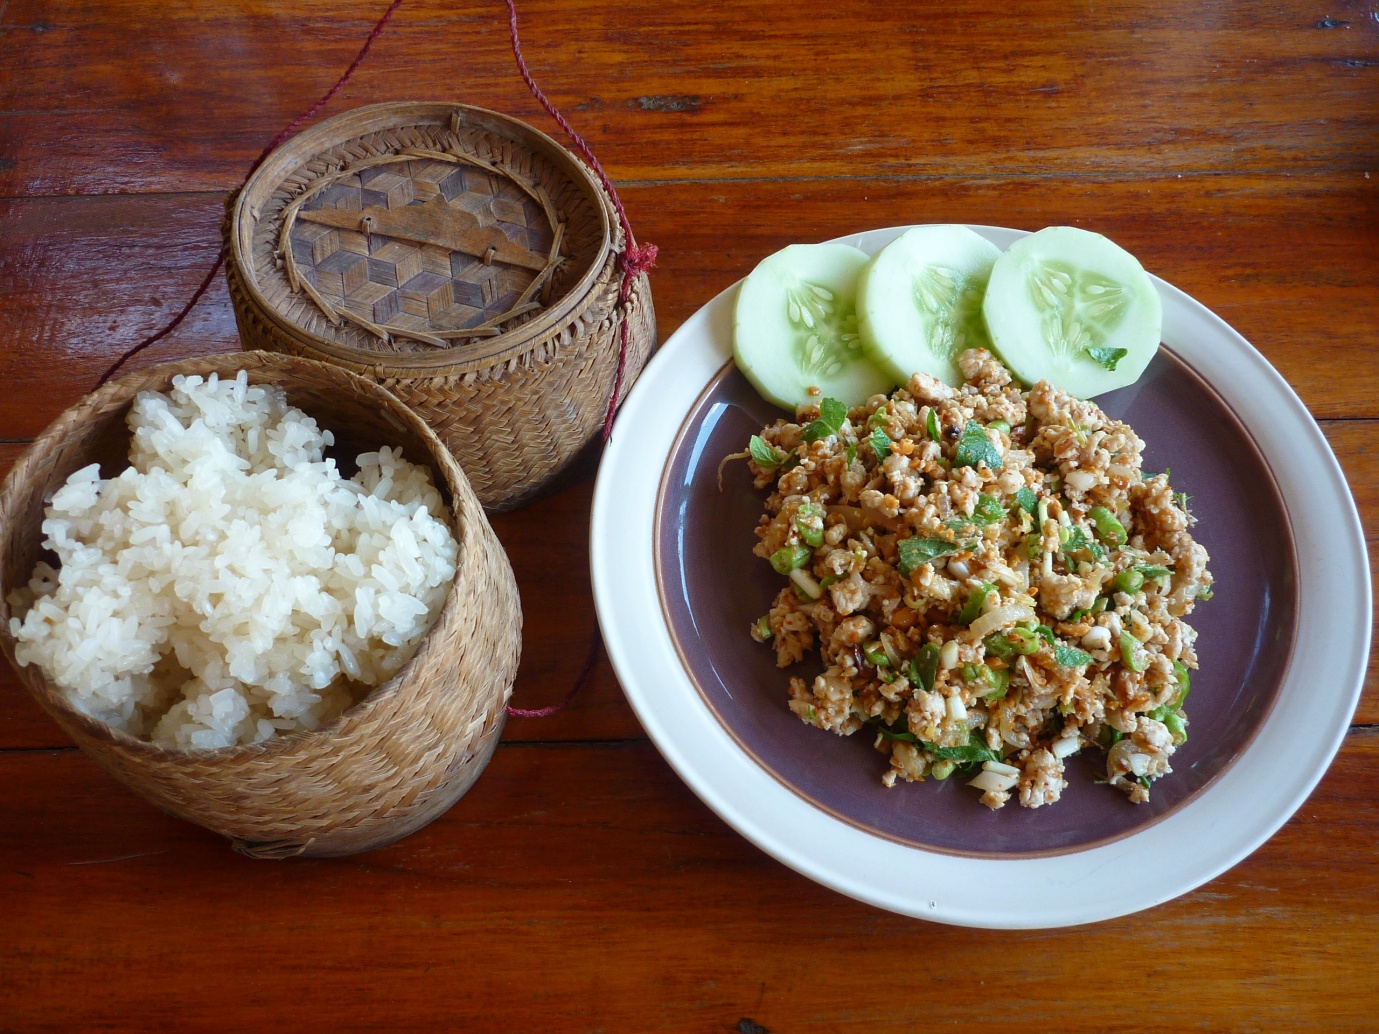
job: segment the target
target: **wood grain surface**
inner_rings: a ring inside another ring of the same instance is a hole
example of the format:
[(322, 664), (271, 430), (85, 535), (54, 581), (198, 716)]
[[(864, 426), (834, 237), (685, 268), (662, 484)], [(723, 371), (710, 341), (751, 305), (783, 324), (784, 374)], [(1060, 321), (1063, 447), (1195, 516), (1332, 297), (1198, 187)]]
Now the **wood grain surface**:
[[(346, 860), (250, 862), (207, 833), (163, 815), (111, 782), (34, 706), (7, 667), (0, 680), (0, 1031), (265, 1029), (844, 1032), (993, 1027), (1021, 1031), (1362, 1031), (1379, 1029), (1379, 790), (1379, 672), (1372, 661), (1353, 727), (1318, 790), (1274, 838), (1238, 866), (1182, 898), (1134, 916), (1059, 932), (998, 933), (948, 928), (892, 915), (826, 890), (769, 858), (702, 805), (649, 744), (601, 653), (582, 694), (555, 717), (510, 720), (497, 755), (472, 792), (434, 825), (391, 847)], [(949, 220), (1028, 228), (1063, 222), (1105, 232), (1238, 329), (1289, 381), (1321, 425), (1352, 485), (1373, 559), (1379, 529), (1379, 12), (1369, 3), (1240, 0), (908, 4), (518, 0), (525, 53), (537, 80), (584, 134), (619, 188), (639, 237), (662, 249), (652, 282), (662, 338), (776, 247), (886, 225)], [(336, 80), (386, 5), (353, 1), (0, 0), (0, 476), (52, 419), (91, 388), (117, 356), (175, 315), (216, 258), (223, 201), (270, 138)], [(538, 708), (565, 696), (596, 634), (587, 546), (596, 450), (561, 492), (493, 522), (517, 572), (526, 626), (514, 704)], [(515, 75), (502, 2), (407, 1), (327, 115), (376, 100), (453, 100), (493, 107), (558, 133)], [(131, 365), (239, 347), (225, 284), (217, 281), (188, 321)]]

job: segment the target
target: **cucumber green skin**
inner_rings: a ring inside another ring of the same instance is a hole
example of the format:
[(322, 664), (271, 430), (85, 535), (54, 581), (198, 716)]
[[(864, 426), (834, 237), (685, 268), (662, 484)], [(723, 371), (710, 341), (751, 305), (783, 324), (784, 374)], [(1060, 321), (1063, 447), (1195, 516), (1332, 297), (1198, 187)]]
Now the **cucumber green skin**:
[[(929, 225), (912, 228), (879, 252), (862, 272), (858, 287), (858, 313), (863, 342), (875, 362), (903, 385), (915, 371), (925, 372), (955, 387), (964, 380), (955, 360), (964, 349), (991, 346), (980, 308), (990, 273), (1001, 249), (963, 225)], [(963, 299), (956, 306), (947, 286), (934, 281), (936, 276), (946, 278), (956, 275), (962, 293), (976, 291), (975, 300)]]
[[(1075, 396), (1089, 398), (1136, 382), (1156, 353), (1162, 333), (1162, 303), (1149, 275), (1134, 257), (1102, 235), (1071, 227), (1050, 227), (1016, 241), (995, 261), (982, 310), (995, 352), (1019, 379), (1030, 385), (1044, 379)], [(1094, 343), (1128, 350), (1112, 372), (1087, 356), (1059, 348), (1063, 326), (1053, 306), (1040, 302), (1035, 277), (1046, 278), (1051, 269), (1073, 271), (1080, 279), (1095, 278), (1097, 284), (1117, 285), (1120, 293), (1116, 296), (1123, 313), (1109, 330), (1093, 330)]]
[[(826, 327), (855, 315), (857, 278), (870, 256), (847, 244), (790, 245), (763, 260), (741, 284), (734, 309), (733, 346), (736, 365), (764, 398), (792, 412), (800, 405), (830, 396), (852, 407), (879, 393), (889, 393), (896, 383), (867, 357), (859, 339), (855, 347), (831, 346), (825, 358), (808, 369), (802, 357), (805, 343), (814, 330), (791, 318), (789, 298), (816, 285), (834, 296), (823, 304), (834, 312)], [(835, 361), (839, 368), (829, 373)]]

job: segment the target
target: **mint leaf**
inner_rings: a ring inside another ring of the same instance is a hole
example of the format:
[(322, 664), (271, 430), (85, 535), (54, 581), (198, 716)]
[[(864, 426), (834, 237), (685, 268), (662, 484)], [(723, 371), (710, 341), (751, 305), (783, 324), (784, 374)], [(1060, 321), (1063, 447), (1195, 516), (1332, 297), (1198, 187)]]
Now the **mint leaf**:
[(1028, 486), (1020, 488), (1015, 497), (1017, 503), (1021, 508), (1032, 516), (1036, 515), (1037, 507), (1037, 496)]
[(909, 732), (903, 717), (891, 726), (879, 720), (874, 721), (877, 731), (885, 738), (889, 740), (905, 742), (918, 745), (920, 741), (913, 733)]
[(749, 444), (749, 453), (758, 466), (765, 470), (775, 469), (783, 462), (782, 458), (774, 448), (757, 435), (752, 435)]
[(937, 442), (941, 441), (941, 434), (939, 422), (935, 410), (930, 407), (926, 420), (926, 430), (931, 440)]
[(1055, 647), (1055, 662), (1061, 666), (1080, 668), (1092, 663), (1094, 659), (1091, 655), (1081, 650), (1058, 643)]
[(1000, 452), (991, 440), (985, 428), (975, 421), (969, 421), (964, 429), (955, 451), (953, 459), (953, 467), (969, 466), (974, 467), (985, 466), (993, 471), (1000, 469), (1002, 461)]
[(978, 525), (985, 526), (999, 523), (1005, 519), (1006, 511), (996, 499), (984, 493), (980, 493), (972, 515), (972, 522)]
[(1087, 356), (1109, 371), (1114, 371), (1119, 361), (1128, 354), (1128, 349), (1099, 346), (1090, 346), (1083, 350)]
[(803, 441), (812, 442), (838, 434), (847, 416), (847, 407), (838, 400), (825, 397), (820, 404), (820, 417), (808, 425), (802, 435)]
[(957, 553), (962, 547), (955, 543), (936, 538), (909, 538), (900, 541), (897, 545), (899, 555), (897, 566), (903, 576), (908, 577), (915, 569), (940, 557)]
[(883, 459), (889, 455), (892, 445), (892, 441), (882, 428), (876, 428), (873, 432), (869, 440), (872, 448), (879, 460)]

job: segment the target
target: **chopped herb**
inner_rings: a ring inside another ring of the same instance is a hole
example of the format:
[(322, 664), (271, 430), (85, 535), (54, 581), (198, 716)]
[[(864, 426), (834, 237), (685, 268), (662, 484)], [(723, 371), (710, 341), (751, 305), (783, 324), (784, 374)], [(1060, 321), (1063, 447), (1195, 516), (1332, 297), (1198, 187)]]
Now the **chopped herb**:
[(847, 407), (840, 401), (826, 397), (820, 402), (820, 416), (806, 427), (801, 437), (805, 442), (812, 442), (838, 434), (847, 417)]
[(903, 576), (908, 577), (915, 569), (940, 557), (958, 553), (962, 547), (957, 544), (936, 538), (909, 538), (900, 541), (897, 545), (899, 555), (897, 567)]
[(1191, 683), (1189, 670), (1181, 661), (1173, 661), (1178, 691), (1171, 705), (1173, 710), (1179, 710), (1183, 705), (1189, 693)]
[(771, 639), (773, 635), (770, 626), (769, 615), (763, 615), (756, 624), (757, 632), (763, 641)]
[(1117, 593), (1122, 593), (1133, 595), (1142, 589), (1145, 579), (1143, 573), (1133, 567), (1118, 573), (1112, 583), (1112, 590)]
[(749, 442), (749, 451), (752, 458), (762, 470), (773, 470), (783, 462), (783, 456), (772, 446), (768, 444), (760, 437), (756, 435), (752, 435)]
[(954, 453), (953, 460), (954, 467), (970, 466), (975, 467), (985, 466), (994, 471), (999, 469), (1002, 463), (1001, 454), (983, 426), (974, 420), (970, 420), (965, 427)]
[(1103, 506), (1092, 507), (1088, 515), (1096, 527), (1097, 532), (1103, 541), (1110, 545), (1123, 546), (1127, 540), (1127, 533), (1125, 527), (1110, 510)]
[(920, 686), (927, 691), (932, 690), (937, 675), (940, 649), (936, 644), (926, 642), (911, 661), (909, 667), (909, 676), (912, 682)]
[(1118, 362), (1128, 354), (1128, 350), (1124, 348), (1117, 348), (1102, 346), (1090, 346), (1084, 349), (1084, 354), (1107, 370), (1115, 371)]
[(814, 503), (806, 501), (800, 505), (796, 511), (794, 525), (801, 538), (809, 546), (817, 548), (823, 544), (824, 526), (824, 511)]
[(973, 523), (984, 526), (1000, 523), (1006, 518), (1006, 511), (996, 499), (984, 493), (980, 493), (973, 511), (972, 518)]
[(1087, 536), (1083, 529), (1077, 526), (1072, 526), (1067, 532), (1065, 548), (1068, 553), (1076, 553), (1085, 551), (1091, 555), (1094, 560), (1102, 560), (1105, 556), (1105, 549), (1097, 542)]
[(788, 575), (792, 571), (805, 565), (812, 556), (812, 550), (807, 546), (801, 545), (783, 547), (772, 554), (770, 558), (770, 562), (774, 570), (781, 575)]
[(885, 404), (876, 409), (867, 421), (867, 427), (873, 429), (881, 428), (889, 422), (888, 408)]
[(1011, 657), (1015, 652), (1014, 646), (1008, 638), (1001, 632), (993, 632), (984, 639), (983, 643), (987, 654), (995, 658), (1004, 659)]
[(1171, 569), (1163, 566), (1146, 564), (1144, 565), (1137, 565), (1134, 569), (1142, 575), (1146, 579), (1152, 580), (1167, 577), (1171, 575)]
[(1045, 625), (1039, 624), (1033, 630), (1035, 634), (1046, 641), (1049, 645), (1057, 645), (1057, 639), (1052, 629)]
[(1040, 637), (1032, 630), (1021, 628), (1015, 628), (1009, 633), (1011, 645), (1015, 653), (1027, 656), (1037, 653), (1040, 648)]
[(846, 460), (849, 467), (855, 462), (857, 455), (857, 446), (856, 442), (848, 442), (845, 449)]
[(1093, 662), (1094, 658), (1089, 654), (1079, 649), (1059, 643), (1055, 647), (1054, 654), (1056, 663), (1064, 667), (1082, 668)]
[(869, 442), (874, 452), (879, 460), (886, 458), (890, 453), (892, 446), (892, 441), (885, 431), (880, 428), (876, 428), (870, 437)]
[(984, 763), (990, 761), (1001, 761), (1002, 757), (1000, 753), (990, 748), (972, 733), (966, 745), (955, 747), (946, 747), (924, 742), (921, 747), (937, 761), (950, 761), (957, 764), (959, 774), (965, 776), (968, 771), (974, 770)]
[(1212, 599), (1214, 595), (1213, 589), (1205, 588), (1198, 593), (1196, 599), (1204, 601)]
[(1151, 789), (1151, 782), (1147, 776), (1138, 775), (1133, 777), (1137, 783), (1147, 790)]
[(1098, 744), (1103, 748), (1108, 749), (1123, 739), (1125, 734), (1104, 723), (1099, 732), (1097, 739)]
[(1146, 662), (1144, 658), (1136, 654), (1136, 648), (1140, 643), (1127, 631), (1122, 630), (1120, 637), (1120, 647), (1123, 662), (1128, 669), (1137, 673), (1145, 670)]
[(926, 430), (932, 441), (941, 442), (941, 428), (936, 414), (936, 410), (930, 407), (926, 420)]
[(1017, 503), (1021, 508), (1032, 516), (1036, 513), (1038, 500), (1036, 495), (1028, 486), (1020, 488), (1015, 497)]
[(873, 665), (879, 667), (888, 667), (891, 663), (882, 645), (878, 640), (865, 644), (862, 649), (864, 656)]
[(956, 616), (956, 621), (963, 625), (970, 625), (981, 613), (986, 600), (990, 593), (996, 589), (995, 585), (988, 583), (979, 586), (972, 591), (964, 605)]
[(982, 694), (986, 700), (997, 700), (1002, 699), (1007, 695), (1011, 674), (1008, 668), (994, 669), (983, 665), (988, 676), (987, 680), (991, 688)]
[(878, 719), (873, 722), (881, 735), (888, 740), (904, 742), (918, 745), (920, 742), (916, 736), (908, 730), (903, 717), (894, 723), (889, 725)]

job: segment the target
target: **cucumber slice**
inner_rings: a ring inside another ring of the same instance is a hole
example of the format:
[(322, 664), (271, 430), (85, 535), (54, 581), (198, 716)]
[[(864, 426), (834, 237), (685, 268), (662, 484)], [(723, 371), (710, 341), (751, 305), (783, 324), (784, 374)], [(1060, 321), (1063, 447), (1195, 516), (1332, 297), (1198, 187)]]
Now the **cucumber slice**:
[(1150, 277), (1134, 257), (1102, 235), (1072, 227), (1050, 227), (1016, 241), (995, 261), (982, 310), (995, 349), (1015, 375), (1030, 385), (1044, 378), (1077, 397), (1088, 398), (1135, 382), (1155, 355), (1162, 333), (1162, 305)]
[(870, 256), (858, 249), (838, 242), (809, 245), (791, 245), (762, 260), (742, 283), (734, 311), (733, 341), (736, 364), (763, 397), (792, 411), (799, 405), (830, 396), (852, 407), (874, 394), (890, 392), (895, 383), (866, 357), (858, 332), (855, 296), (857, 277)]
[(964, 380), (955, 360), (961, 352), (970, 347), (991, 347), (982, 314), (982, 302), (993, 264), (1001, 253), (999, 248), (969, 228), (959, 225), (932, 225), (912, 228), (879, 252), (862, 273), (858, 287), (859, 324), (864, 345), (878, 365), (904, 384), (915, 371), (923, 371), (957, 387)]

